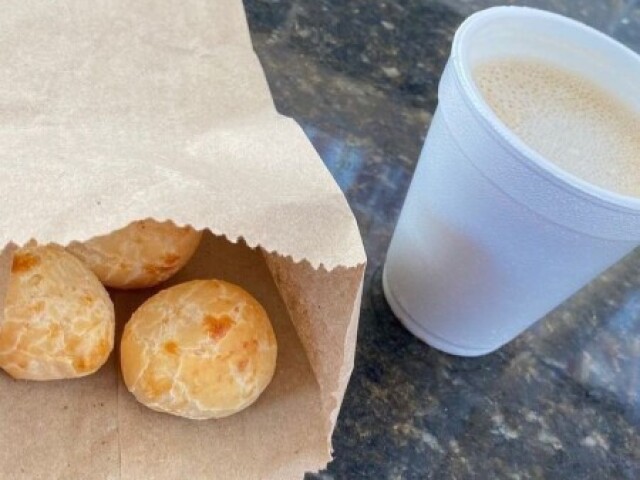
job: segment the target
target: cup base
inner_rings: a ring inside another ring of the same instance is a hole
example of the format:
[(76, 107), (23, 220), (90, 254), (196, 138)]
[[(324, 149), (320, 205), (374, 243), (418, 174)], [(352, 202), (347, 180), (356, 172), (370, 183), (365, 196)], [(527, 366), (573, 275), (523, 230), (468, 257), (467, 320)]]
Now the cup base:
[(485, 355), (497, 349), (475, 348), (471, 348), (462, 346), (452, 343), (445, 339), (428, 331), (425, 327), (415, 320), (402, 306), (395, 297), (388, 284), (385, 264), (382, 274), (382, 286), (385, 297), (391, 309), (400, 322), (406, 329), (423, 342), (436, 349), (452, 355), (467, 357), (475, 357)]

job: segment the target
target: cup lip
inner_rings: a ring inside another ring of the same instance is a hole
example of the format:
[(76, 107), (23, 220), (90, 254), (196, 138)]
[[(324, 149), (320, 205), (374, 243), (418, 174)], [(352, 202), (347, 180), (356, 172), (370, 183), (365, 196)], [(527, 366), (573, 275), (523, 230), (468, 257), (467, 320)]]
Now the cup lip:
[(479, 11), (468, 17), (460, 26), (454, 36), (451, 59), (459, 82), (467, 96), (465, 100), (487, 130), (504, 141), (523, 165), (564, 189), (616, 211), (624, 210), (628, 213), (640, 214), (640, 197), (626, 195), (597, 186), (559, 167), (529, 146), (507, 127), (492, 110), (481, 95), (469, 70), (464, 47), (470, 30), (478, 23), (498, 17), (504, 17), (552, 20), (566, 27), (579, 30), (590, 35), (627, 56), (631, 61), (640, 63), (640, 56), (629, 48), (605, 34), (583, 23), (556, 13), (529, 7), (513, 6), (498, 6)]

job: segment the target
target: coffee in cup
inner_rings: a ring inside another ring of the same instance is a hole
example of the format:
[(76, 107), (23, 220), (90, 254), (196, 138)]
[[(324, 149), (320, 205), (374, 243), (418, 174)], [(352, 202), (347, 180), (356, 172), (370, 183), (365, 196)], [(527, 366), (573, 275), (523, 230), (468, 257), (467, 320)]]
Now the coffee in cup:
[(617, 98), (590, 80), (547, 62), (532, 59), (514, 58), (504, 58), (488, 61), (478, 65), (473, 72), (476, 83), (485, 100), (501, 121), (531, 148), (564, 170), (597, 186), (625, 195), (640, 197), (640, 113), (634, 111)]

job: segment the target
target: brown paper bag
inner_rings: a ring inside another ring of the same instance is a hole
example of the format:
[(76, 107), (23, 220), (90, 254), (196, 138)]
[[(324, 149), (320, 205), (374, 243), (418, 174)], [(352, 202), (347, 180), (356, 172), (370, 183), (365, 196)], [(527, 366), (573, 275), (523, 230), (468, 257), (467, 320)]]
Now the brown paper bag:
[[(31, 239), (63, 244), (103, 234), (142, 218), (168, 219), (209, 231), (192, 261), (166, 285), (194, 278), (223, 278), (242, 285), (262, 302), (272, 319), (280, 348), (275, 378), (256, 404), (235, 416), (215, 421), (191, 421), (151, 411), (136, 402), (121, 382), (117, 351), (97, 374), (77, 380), (50, 382), (16, 381), (0, 372), (0, 478), (22, 479), (294, 479), (326, 465), (331, 455), (330, 439), (353, 363), (365, 257), (354, 218), (343, 196), (296, 122), (278, 115), (250, 40), (241, 0), (98, 0), (6, 1), (0, 19), (0, 247), (0, 317), (14, 247)], [(112, 292), (120, 330), (133, 310), (155, 290)]]

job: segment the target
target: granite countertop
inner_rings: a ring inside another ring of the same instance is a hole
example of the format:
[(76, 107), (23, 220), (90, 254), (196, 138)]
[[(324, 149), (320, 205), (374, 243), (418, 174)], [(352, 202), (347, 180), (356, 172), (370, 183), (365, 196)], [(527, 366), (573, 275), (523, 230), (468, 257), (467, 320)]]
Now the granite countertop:
[[(474, 359), (455, 358), (430, 348), (405, 331), (388, 308), (381, 289), (381, 266), (437, 100), (437, 85), (455, 29), (466, 16), (479, 9), (504, 2), (482, 0), (245, 0), (255, 47), (265, 69), (279, 110), (299, 121), (345, 193), (358, 220), (369, 257), (355, 368), (334, 436), (335, 458), (326, 471), (308, 479), (358, 479), (577, 478), (581, 479), (640, 478), (640, 249), (600, 277), (516, 340), (493, 355)], [(516, 3), (548, 9), (582, 20), (640, 51), (640, 2), (635, 0), (529, 0)]]

